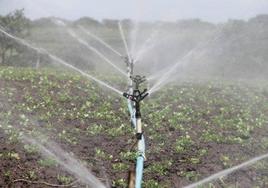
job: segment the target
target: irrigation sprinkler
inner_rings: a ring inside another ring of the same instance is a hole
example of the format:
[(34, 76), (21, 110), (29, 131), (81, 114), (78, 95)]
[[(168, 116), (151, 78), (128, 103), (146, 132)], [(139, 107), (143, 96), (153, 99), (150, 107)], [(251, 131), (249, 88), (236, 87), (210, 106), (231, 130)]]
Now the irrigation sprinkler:
[(146, 77), (138, 75), (134, 76), (133, 74), (134, 64), (134, 60), (129, 58), (130, 57), (126, 57), (125, 60), (126, 63), (128, 68), (129, 84), (128, 92), (123, 93), (123, 96), (128, 99), (128, 107), (130, 114), (132, 127), (134, 128), (136, 132), (137, 146), (136, 170), (131, 169), (129, 173), (129, 188), (141, 188), (143, 173), (143, 169), (145, 157), (145, 141), (142, 129), (141, 113), (140, 108), (140, 102), (148, 95), (147, 88), (142, 91), (140, 89), (140, 84), (141, 84), (146, 81)]
[[(133, 106), (134, 110), (135, 108), (135, 120), (133, 120), (136, 132), (137, 146), (138, 144), (137, 152), (136, 171), (135, 184), (135, 188), (139, 188), (141, 187), (143, 172), (143, 166), (145, 158), (145, 142), (142, 129), (140, 105), (140, 103), (147, 95), (148, 97), (147, 89), (143, 89), (145, 90), (141, 92), (137, 87), (143, 80), (141, 80), (139, 79), (140, 77), (138, 76), (137, 76), (133, 78), (133, 81), (136, 85), (135, 89), (133, 90), (133, 94), (124, 93), (123, 96), (132, 101), (134, 105)], [(135, 82), (137, 77), (138, 82)], [(132, 116), (131, 116), (132, 118), (134, 117)]]

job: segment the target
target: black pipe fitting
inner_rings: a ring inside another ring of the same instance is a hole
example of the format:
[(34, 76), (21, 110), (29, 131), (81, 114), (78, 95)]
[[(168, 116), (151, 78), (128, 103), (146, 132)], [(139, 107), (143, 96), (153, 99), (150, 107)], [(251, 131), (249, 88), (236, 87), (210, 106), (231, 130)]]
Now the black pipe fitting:
[(136, 138), (137, 140), (141, 140), (142, 138), (143, 133), (136, 133)]

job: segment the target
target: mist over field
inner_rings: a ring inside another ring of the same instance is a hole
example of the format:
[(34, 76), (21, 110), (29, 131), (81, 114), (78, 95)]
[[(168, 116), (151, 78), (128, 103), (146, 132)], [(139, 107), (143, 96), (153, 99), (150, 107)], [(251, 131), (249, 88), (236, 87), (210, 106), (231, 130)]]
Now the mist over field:
[[(220, 24), (214, 24), (197, 19), (187, 20), (181, 20), (174, 22), (144, 22), (136, 23), (130, 20), (122, 20), (123, 25), (127, 31), (129, 36), (133, 33), (132, 30), (137, 24), (137, 35), (133, 52), (134, 55), (140, 51), (140, 63), (136, 66), (150, 74), (156, 73), (165, 68), (167, 68), (178, 61), (190, 51), (195, 49), (194, 54), (188, 59), (184, 69), (187, 69), (193, 75), (213, 76), (227, 78), (247, 78), (251, 79), (260, 78), (266, 78), (268, 68), (267, 62), (268, 58), (267, 54), (268, 42), (267, 35), (268, 25), (268, 15), (259, 15), (246, 21), (240, 20), (233, 20)], [(28, 40), (55, 53), (64, 59), (69, 61), (78, 66), (86, 67), (91, 69), (98, 68), (100, 65), (103, 70), (103, 61), (92, 52), (89, 51), (69, 35), (65, 28), (54, 23), (52, 18), (42, 18), (32, 21), (28, 20), (28, 34), (24, 37)], [(118, 20), (106, 19), (101, 22), (88, 17), (84, 17), (74, 21), (64, 20), (68, 27), (80, 33), (85, 40), (94, 47), (116, 62), (120, 61), (114, 54), (97, 42), (91, 37), (82, 32), (79, 26), (83, 26), (87, 30), (101, 38), (121, 53), (125, 54), (117, 24)], [(2, 64), (8, 64), (18, 66), (29, 66), (34, 67), (39, 58), (33, 51), (28, 53), (10, 54), (7, 55), (5, 62), (1, 59)], [(49, 64), (43, 55), (39, 64), (43, 66)], [(127, 42), (131, 43), (133, 39), (129, 37)], [(118, 65), (124, 67), (123, 63)]]

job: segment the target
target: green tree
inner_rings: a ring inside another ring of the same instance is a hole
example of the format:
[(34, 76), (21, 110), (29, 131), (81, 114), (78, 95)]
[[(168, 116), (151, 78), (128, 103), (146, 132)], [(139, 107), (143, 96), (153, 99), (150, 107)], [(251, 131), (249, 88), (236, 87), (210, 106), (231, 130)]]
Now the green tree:
[[(18, 37), (23, 38), (29, 34), (29, 32), (30, 20), (26, 18), (24, 14), (24, 10), (23, 9), (21, 10), (17, 10), (5, 16), (0, 16), (0, 27), (7, 32)], [(3, 34), (0, 34), (0, 63), (3, 64), (7, 64), (9, 58), (13, 56), (22, 52), (23, 47), (19, 45), (13, 40)]]

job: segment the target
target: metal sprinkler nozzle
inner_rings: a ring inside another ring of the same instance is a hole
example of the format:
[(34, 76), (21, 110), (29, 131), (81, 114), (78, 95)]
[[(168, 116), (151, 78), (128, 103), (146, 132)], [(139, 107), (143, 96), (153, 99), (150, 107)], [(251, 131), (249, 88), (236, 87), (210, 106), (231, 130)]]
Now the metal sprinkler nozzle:
[(136, 115), (136, 119), (137, 118), (141, 117), (140, 108), (140, 103), (143, 99), (149, 95), (149, 92), (148, 94), (147, 89), (145, 89), (141, 92), (139, 89), (140, 84), (146, 81), (146, 80), (145, 76), (135, 75), (137, 76), (131, 76), (132, 81), (135, 83), (135, 88), (133, 92), (133, 94), (126, 93), (123, 93), (123, 96), (132, 101), (135, 102)]
[(147, 89), (143, 89), (145, 90), (142, 92), (139, 91), (141, 90), (136, 89), (133, 91), (133, 95), (131, 95), (127, 93), (123, 93), (123, 96), (132, 101), (134, 101), (135, 105), (134, 104), (135, 108), (135, 116), (137, 120), (137, 131), (136, 136), (138, 140), (141, 140), (143, 132), (141, 130), (141, 123), (140, 125), (141, 118), (140, 103), (145, 97), (149, 95), (149, 93), (147, 93)]
[(142, 92), (140, 90), (136, 89), (133, 91), (133, 95), (131, 95), (127, 93), (123, 93), (123, 96), (126, 97), (126, 98), (131, 100), (137, 103), (138, 103), (144, 99), (144, 98), (148, 96), (149, 93), (147, 93), (147, 89), (143, 89), (145, 90)]
[(147, 89), (144, 89), (144, 90), (142, 93), (139, 89), (140, 84), (146, 81), (146, 80), (145, 76), (135, 75), (137, 76), (130, 76), (131, 80), (135, 83), (135, 88), (132, 95), (127, 93), (123, 93), (123, 96), (137, 103), (138, 103), (146, 97), (149, 93), (147, 93)]
[(130, 76), (131, 80), (134, 82), (135, 86), (135, 88), (132, 95), (127, 93), (125, 93), (122, 95), (129, 99), (137, 103), (138, 103), (142, 100), (148, 95), (147, 90), (148, 89), (144, 89), (144, 90), (142, 93), (139, 89), (140, 84), (146, 81), (146, 80), (145, 76), (135, 75), (137, 76)]

